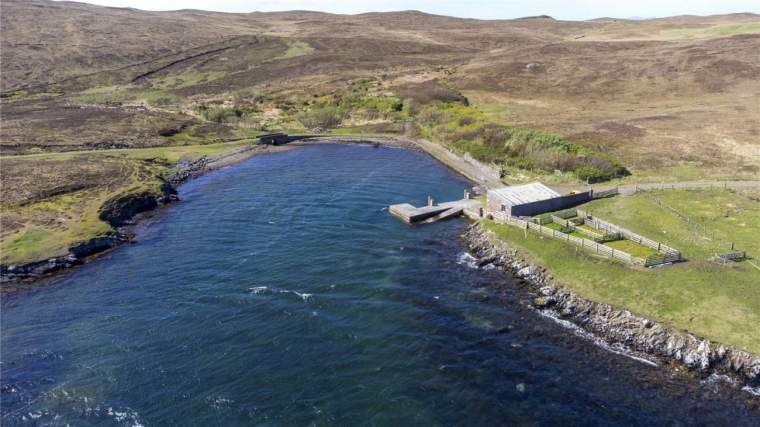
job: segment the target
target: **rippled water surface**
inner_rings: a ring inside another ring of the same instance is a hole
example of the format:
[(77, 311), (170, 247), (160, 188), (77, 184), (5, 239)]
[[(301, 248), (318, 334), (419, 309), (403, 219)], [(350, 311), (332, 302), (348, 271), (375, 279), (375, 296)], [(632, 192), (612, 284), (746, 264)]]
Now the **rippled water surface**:
[(139, 243), (125, 247), (49, 283), (2, 296), (2, 425), (580, 425), (670, 425), (674, 424), (751, 425), (758, 422), (758, 408), (717, 381), (699, 382), (602, 349), (520, 303), (529, 297), (495, 271), (473, 268), (458, 237), (467, 225), (463, 219), (412, 228), (388, 216), (385, 205), (409, 201), (421, 204), (429, 194), (442, 200), (460, 197), (467, 183), (424, 154), (398, 149), (357, 146), (311, 146), (255, 159), (205, 176), (181, 188), (182, 202), (162, 212), (156, 221), (139, 232)]

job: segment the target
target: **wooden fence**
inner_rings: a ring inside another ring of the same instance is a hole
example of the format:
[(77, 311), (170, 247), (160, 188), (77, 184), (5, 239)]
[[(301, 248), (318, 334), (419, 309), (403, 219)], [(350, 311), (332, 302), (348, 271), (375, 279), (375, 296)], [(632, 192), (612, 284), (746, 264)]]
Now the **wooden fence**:
[(506, 223), (516, 226), (523, 229), (535, 231), (543, 235), (571, 243), (584, 249), (602, 256), (618, 260), (633, 265), (646, 265), (646, 259), (635, 257), (627, 253), (593, 241), (588, 239), (576, 237), (532, 222), (512, 217), (506, 219)]
[[(553, 221), (565, 226), (575, 228), (575, 223), (562, 217), (569, 216), (569, 210), (556, 213), (548, 218), (530, 218), (524, 219), (510, 216), (504, 212), (496, 212), (491, 215), (496, 222), (516, 226), (525, 230), (532, 230), (538, 233), (549, 237), (568, 242), (599, 255), (624, 262), (633, 265), (643, 265), (647, 267), (679, 261), (683, 259), (679, 251), (664, 244), (647, 238), (631, 231), (594, 217), (583, 210), (572, 210), (575, 216), (583, 219), (585, 223), (591, 225), (594, 229), (604, 233), (588, 233), (592, 234), (599, 234), (602, 238), (606, 235), (613, 234), (618, 234), (630, 240), (659, 252), (645, 258), (635, 257), (628, 253), (589, 239), (577, 237), (542, 225)], [(590, 232), (584, 229), (584, 233)]]
[(664, 262), (672, 262), (681, 260), (681, 252), (664, 244), (647, 238), (631, 231), (608, 222), (604, 221), (590, 215), (586, 212), (581, 210), (577, 210), (578, 216), (585, 218), (585, 223), (590, 225), (596, 229), (605, 231), (609, 233), (620, 233), (626, 238), (643, 246), (646, 246), (659, 252), (661, 256), (654, 256), (653, 262), (660, 260)]
[(645, 183), (641, 183), (630, 185), (620, 186), (619, 190), (621, 194), (633, 194), (640, 191), (655, 190), (664, 190), (668, 189), (683, 190), (718, 189), (730, 189), (753, 188), (760, 187), (760, 181), (691, 181), (693, 182)]
[(569, 219), (577, 216), (577, 210), (575, 209), (566, 209), (554, 213), (551, 215), (564, 219)]
[(620, 193), (618, 187), (616, 187), (611, 189), (603, 191), (593, 191), (592, 195), (592, 199), (597, 199), (611, 197), (618, 195)]

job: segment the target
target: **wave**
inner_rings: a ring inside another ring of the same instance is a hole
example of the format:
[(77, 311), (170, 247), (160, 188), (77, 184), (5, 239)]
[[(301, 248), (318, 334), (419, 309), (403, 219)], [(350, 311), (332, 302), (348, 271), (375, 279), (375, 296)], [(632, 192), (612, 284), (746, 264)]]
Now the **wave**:
[(249, 290), (251, 294), (275, 293), (284, 294), (290, 294), (295, 295), (302, 299), (303, 301), (307, 301), (313, 297), (313, 294), (309, 293), (304, 293), (292, 290), (284, 289), (272, 289), (266, 286), (250, 287)]
[(48, 403), (47, 407), (55, 407), (58, 411), (53, 411), (49, 409), (39, 409), (33, 410), (29, 407), (9, 413), (10, 419), (14, 418), (24, 423), (31, 423), (35, 425), (70, 425), (61, 421), (70, 417), (85, 418), (91, 419), (97, 423), (105, 423), (111, 425), (119, 425), (133, 427), (144, 427), (138, 412), (128, 407), (114, 407), (101, 404), (94, 399), (86, 396), (82, 396), (73, 391), (70, 392), (64, 389), (58, 389), (47, 392), (30, 402), (30, 405), (36, 403)]
[(457, 264), (464, 265), (469, 268), (476, 269), (478, 268), (477, 260), (474, 256), (467, 252), (462, 252), (464, 253), (460, 253), (457, 259)]
[(568, 320), (560, 319), (555, 312), (548, 310), (536, 310), (539, 314), (554, 321), (565, 328), (572, 330), (574, 334), (591, 342), (598, 347), (610, 352), (627, 357), (631, 359), (650, 366), (657, 367), (658, 365), (656, 362), (638, 353), (619, 344), (609, 344), (601, 338), (591, 333), (586, 331)]

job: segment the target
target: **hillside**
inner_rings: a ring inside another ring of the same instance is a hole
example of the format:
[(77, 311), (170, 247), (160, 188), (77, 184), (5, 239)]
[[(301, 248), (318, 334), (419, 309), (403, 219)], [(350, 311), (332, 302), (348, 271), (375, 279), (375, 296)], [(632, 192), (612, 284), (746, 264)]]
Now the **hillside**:
[[(2, 242), (15, 251), (4, 253), (3, 264), (35, 260), (58, 254), (68, 244), (108, 232), (111, 227), (98, 219), (98, 210), (108, 200), (121, 194), (155, 192), (181, 156), (186, 160), (236, 147), (263, 132), (277, 131), (355, 134), (400, 134), (423, 137), (498, 165), (511, 182), (536, 178), (557, 183), (664, 180), (706, 178), (758, 178), (760, 166), (760, 16), (748, 14), (705, 17), (688, 16), (642, 21), (602, 19), (583, 22), (564, 22), (545, 17), (488, 21), (437, 16), (411, 11), (347, 16), (305, 11), (233, 14), (198, 11), (150, 12), (67, 2), (7, 0), (2, 3), (1, 23), (2, 99)], [(50, 241), (57, 242), (55, 251), (29, 249)]]

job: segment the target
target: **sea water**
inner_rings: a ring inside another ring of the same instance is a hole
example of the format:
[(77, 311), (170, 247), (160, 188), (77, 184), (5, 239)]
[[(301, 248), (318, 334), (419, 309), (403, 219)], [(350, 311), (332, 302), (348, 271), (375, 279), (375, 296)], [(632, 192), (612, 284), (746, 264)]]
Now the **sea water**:
[(758, 425), (758, 409), (750, 394), (716, 381), (698, 381), (598, 344), (594, 340), (529, 308), (527, 292), (496, 269), (478, 269), (459, 238), (468, 223), (462, 219), (412, 227), (389, 216), (386, 207), (394, 203), (424, 204), (428, 195), (442, 201), (457, 199), (470, 184), (423, 153), (400, 149), (353, 145), (319, 145), (255, 158), (206, 175), (181, 187), (181, 202), (163, 211), (137, 234), (137, 241), (52, 280), (3, 294), (1, 360), (2, 425), (197, 425), (201, 426), (262, 425), (458, 425)]

